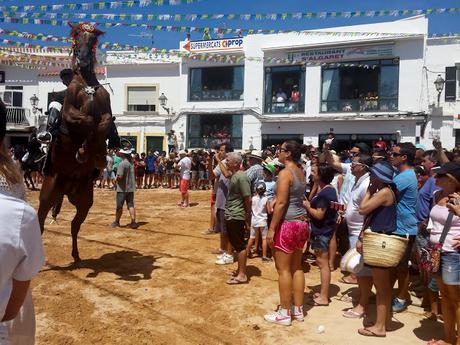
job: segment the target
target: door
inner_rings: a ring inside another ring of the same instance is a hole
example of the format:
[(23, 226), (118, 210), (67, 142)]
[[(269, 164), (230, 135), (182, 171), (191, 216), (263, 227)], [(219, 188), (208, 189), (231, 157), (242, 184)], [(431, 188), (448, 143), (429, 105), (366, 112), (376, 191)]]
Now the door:
[(146, 153), (148, 153), (150, 151), (154, 152), (156, 151), (160, 151), (158, 152), (164, 151), (163, 148), (164, 136), (147, 136), (146, 139), (147, 143), (146, 148)]

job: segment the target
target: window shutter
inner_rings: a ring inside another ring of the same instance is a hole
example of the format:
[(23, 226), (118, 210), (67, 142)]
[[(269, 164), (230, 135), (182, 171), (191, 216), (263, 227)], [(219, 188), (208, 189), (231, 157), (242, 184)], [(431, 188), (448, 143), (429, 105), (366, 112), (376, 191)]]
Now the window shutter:
[(128, 105), (156, 105), (156, 87), (128, 87)]
[(447, 102), (451, 102), (456, 100), (456, 67), (446, 67), (445, 70), (445, 74), (446, 78), (445, 83), (445, 101)]

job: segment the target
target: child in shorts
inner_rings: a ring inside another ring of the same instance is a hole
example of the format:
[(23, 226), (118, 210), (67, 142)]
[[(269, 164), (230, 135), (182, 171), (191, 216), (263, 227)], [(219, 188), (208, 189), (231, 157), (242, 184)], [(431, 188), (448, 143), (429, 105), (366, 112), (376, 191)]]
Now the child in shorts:
[(267, 222), (267, 208), (268, 198), (265, 194), (266, 190), (266, 186), (263, 181), (259, 181), (256, 185), (256, 192), (252, 199), (252, 212), (251, 225), (250, 238), (248, 242), (247, 250), (249, 256), (252, 246), (254, 245), (256, 237), (256, 233), (258, 232), (262, 238), (262, 262), (270, 262), (272, 259), (267, 257), (267, 241), (266, 239), (268, 231)]

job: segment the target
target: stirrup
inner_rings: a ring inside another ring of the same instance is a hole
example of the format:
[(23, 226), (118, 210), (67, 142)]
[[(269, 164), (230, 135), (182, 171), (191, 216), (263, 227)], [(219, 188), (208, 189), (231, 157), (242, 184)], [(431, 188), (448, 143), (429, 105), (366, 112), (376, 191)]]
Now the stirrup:
[(86, 158), (87, 159), (81, 158), (83, 157), (79, 154), (79, 150), (77, 150), (75, 157), (76, 161), (81, 164), (85, 163), (88, 159)]

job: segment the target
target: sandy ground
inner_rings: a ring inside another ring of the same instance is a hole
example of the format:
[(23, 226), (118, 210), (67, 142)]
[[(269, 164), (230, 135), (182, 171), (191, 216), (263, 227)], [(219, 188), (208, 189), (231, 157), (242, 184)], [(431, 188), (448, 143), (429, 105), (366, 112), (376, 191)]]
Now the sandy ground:
[[(177, 209), (178, 190), (141, 190), (136, 193), (135, 200), (141, 227), (135, 231), (125, 227), (114, 229), (109, 227), (114, 218), (114, 191), (97, 190), (94, 205), (80, 232), (79, 240), (82, 268), (72, 269), (70, 223), (74, 210), (66, 199), (57, 224), (47, 225), (44, 236), (46, 264), (33, 284), (37, 316), (37, 340), (39, 345), (90, 344), (332, 344), (423, 344), (429, 339), (442, 337), (442, 323), (423, 320), (421, 308), (411, 306), (407, 312), (397, 315), (400, 328), (388, 334), (386, 339), (367, 338), (356, 334), (363, 321), (346, 319), (341, 316), (342, 310), (351, 305), (339, 299), (351, 286), (336, 283), (341, 272), (334, 272), (330, 307), (310, 307), (305, 322), (286, 327), (269, 324), (263, 321), (263, 314), (275, 308), (278, 303), (277, 276), (273, 263), (263, 264), (259, 258), (249, 259), (250, 282), (246, 285), (231, 286), (225, 285), (226, 273), (233, 265), (220, 266), (214, 265), (215, 257), (209, 252), (218, 246), (218, 235), (207, 236), (200, 234), (209, 224), (209, 192), (191, 192), (192, 208)], [(316, 267), (305, 265), (306, 293), (319, 287), (319, 272)], [(30, 192), (29, 201), (37, 208), (38, 192)], [(322, 334), (317, 333), (318, 325), (324, 325), (326, 329)], [(129, 223), (126, 210), (121, 225)]]

